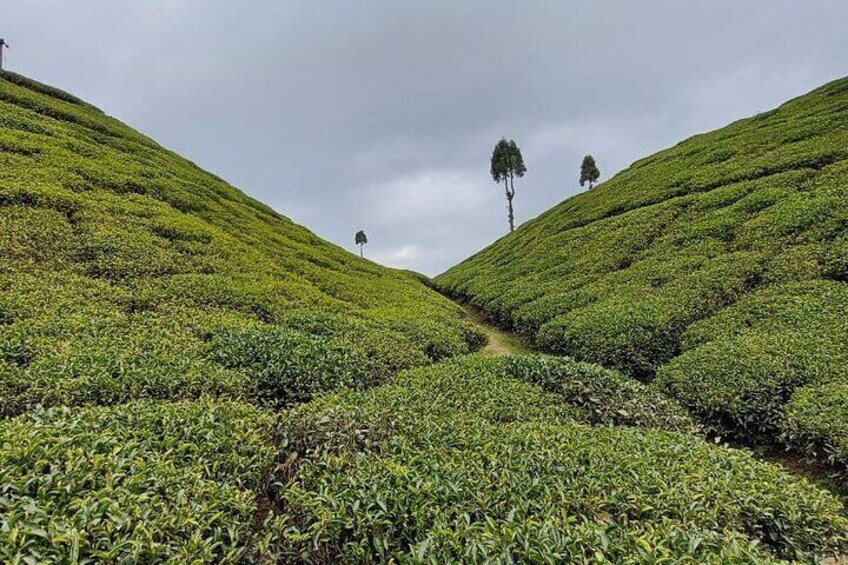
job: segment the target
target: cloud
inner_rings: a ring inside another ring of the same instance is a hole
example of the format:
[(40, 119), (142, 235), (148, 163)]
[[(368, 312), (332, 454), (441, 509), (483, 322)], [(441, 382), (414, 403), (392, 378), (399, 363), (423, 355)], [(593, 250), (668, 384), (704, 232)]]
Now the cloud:
[(415, 245), (403, 245), (403, 246), (379, 250), (370, 258), (373, 260), (382, 264), (398, 268), (413, 268), (422, 253), (422, 249)]
[(493, 192), (489, 182), (478, 172), (459, 170), (425, 170), (402, 176), (373, 187), (370, 197), (376, 208), (379, 219), (386, 222), (431, 221), (449, 217), (464, 216), (492, 200)]

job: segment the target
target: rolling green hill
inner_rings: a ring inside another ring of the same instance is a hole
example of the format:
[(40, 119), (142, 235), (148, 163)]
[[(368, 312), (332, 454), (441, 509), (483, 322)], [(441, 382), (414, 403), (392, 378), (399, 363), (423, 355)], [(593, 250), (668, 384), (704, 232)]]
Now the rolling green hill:
[[(818, 563), (822, 557), (848, 554), (848, 517), (840, 498), (751, 455), (703, 440), (699, 425), (679, 402), (619, 371), (561, 357), (464, 355), (482, 347), (485, 338), (458, 306), (428, 288), (418, 275), (380, 267), (346, 253), (67, 93), (4, 72), (0, 84), (0, 563), (182, 563), (367, 562)], [(784, 317), (788, 324), (825, 299), (817, 293)]]
[(410, 276), (354, 257), (74, 97), (7, 72), (0, 76), (0, 357), (0, 415), (16, 415), (34, 406), (99, 404), (108, 405), (141, 398), (188, 399), (207, 394), (243, 399), (259, 397), (283, 406), (340, 384), (371, 385), (399, 370), (472, 350), (479, 345), (479, 334), (461, 319), (460, 310)]
[(693, 138), (635, 163), (597, 188), (566, 200), (435, 279), (439, 288), (482, 309), (492, 320), (532, 337), (539, 348), (620, 370), (655, 384), (681, 401), (718, 433), (756, 441), (785, 441), (810, 454), (835, 463), (848, 463), (848, 174), (848, 79), (839, 80), (766, 113)]

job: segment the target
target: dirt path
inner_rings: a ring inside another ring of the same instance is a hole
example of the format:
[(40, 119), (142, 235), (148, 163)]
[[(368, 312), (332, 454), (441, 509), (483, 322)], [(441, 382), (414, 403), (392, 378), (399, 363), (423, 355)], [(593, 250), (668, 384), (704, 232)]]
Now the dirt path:
[(484, 330), (488, 338), (488, 345), (480, 352), (486, 355), (495, 357), (513, 354), (526, 354), (534, 352), (528, 344), (524, 343), (517, 337), (485, 321), (484, 317), (480, 311), (471, 306), (466, 304), (461, 304), (467, 313), (469, 319), (475, 322), (480, 328)]

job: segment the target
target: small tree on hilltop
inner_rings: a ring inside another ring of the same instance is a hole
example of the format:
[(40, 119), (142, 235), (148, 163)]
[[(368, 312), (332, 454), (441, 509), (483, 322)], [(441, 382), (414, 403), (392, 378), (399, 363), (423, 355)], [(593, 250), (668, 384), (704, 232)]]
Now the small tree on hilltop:
[(496, 183), (503, 182), (508, 206), (508, 218), (511, 233), (514, 229), (514, 220), (513, 199), (515, 194), (514, 183), (514, 177), (523, 177), (526, 169), (521, 152), (516, 143), (512, 140), (508, 141), (504, 137), (495, 145), (491, 160), (491, 174)]
[(359, 230), (355, 235), (355, 244), (360, 246), (360, 256), (364, 258), (364, 245), (368, 243), (367, 236), (363, 230)]
[(594, 158), (590, 155), (586, 155), (583, 160), (581, 167), (580, 182), (581, 187), (585, 185), (586, 182), (589, 182), (589, 189), (593, 189), (594, 183), (600, 178), (600, 172), (595, 162)]

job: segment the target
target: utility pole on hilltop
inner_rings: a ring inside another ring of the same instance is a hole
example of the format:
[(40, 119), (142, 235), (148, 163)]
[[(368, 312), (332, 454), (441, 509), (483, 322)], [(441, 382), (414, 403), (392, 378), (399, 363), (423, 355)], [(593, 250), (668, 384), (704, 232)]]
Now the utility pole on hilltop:
[(4, 48), (8, 48), (10, 47), (8, 43), (6, 43), (4, 39), (0, 37), (0, 70), (3, 70)]

